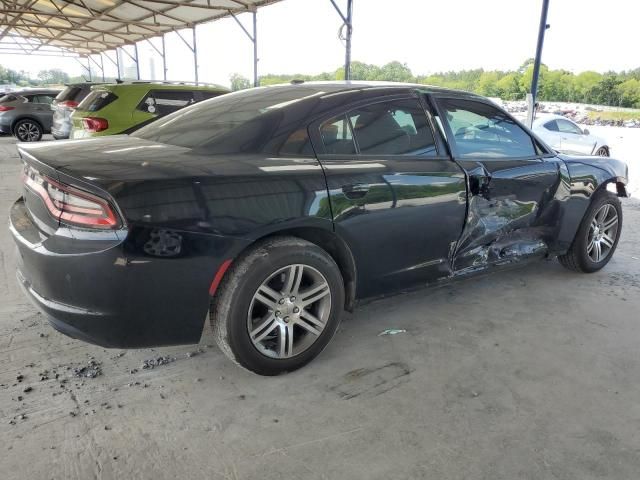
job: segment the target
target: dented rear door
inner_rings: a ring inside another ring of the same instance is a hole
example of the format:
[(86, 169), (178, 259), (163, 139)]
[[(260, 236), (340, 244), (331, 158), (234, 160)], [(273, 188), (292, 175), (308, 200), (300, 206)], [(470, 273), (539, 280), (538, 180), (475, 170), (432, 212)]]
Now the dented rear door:
[(555, 195), (560, 185), (560, 161), (541, 147), (519, 123), (488, 101), (475, 97), (464, 98), (440, 96), (435, 98), (439, 115), (454, 159), (467, 173), (468, 189), (468, 205), (466, 222), (454, 254), (453, 262), (455, 272), (462, 272), (498, 263), (515, 261), (528, 257), (545, 255), (557, 232), (559, 220)]

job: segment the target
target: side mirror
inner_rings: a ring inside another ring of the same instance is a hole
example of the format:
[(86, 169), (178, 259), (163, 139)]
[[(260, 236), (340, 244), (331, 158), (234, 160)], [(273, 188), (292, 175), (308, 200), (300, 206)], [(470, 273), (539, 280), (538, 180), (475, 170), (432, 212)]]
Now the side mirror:
[(583, 134), (585, 135), (589, 135), (589, 133), (590, 133), (588, 129), (584, 128), (586, 129), (583, 129)]

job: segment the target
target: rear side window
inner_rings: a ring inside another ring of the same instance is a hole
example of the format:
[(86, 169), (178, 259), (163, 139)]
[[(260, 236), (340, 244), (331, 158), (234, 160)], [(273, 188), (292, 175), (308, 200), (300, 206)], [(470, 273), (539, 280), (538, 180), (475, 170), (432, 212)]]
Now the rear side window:
[(0, 97), (0, 103), (7, 102), (9, 102), (17, 100), (17, 97), (13, 95), (9, 94), (7, 94)]
[(82, 111), (94, 112), (100, 110), (108, 105), (114, 101), (118, 98), (115, 94), (109, 91), (100, 89), (91, 91), (80, 103), (77, 108)]
[(407, 155), (420, 155), (433, 156), (437, 154), (433, 134), (425, 113), (417, 99), (404, 99), (373, 104), (350, 111), (348, 115), (360, 154)]
[(533, 157), (538, 153), (530, 136), (512, 119), (495, 107), (485, 103), (470, 100), (454, 99), (439, 99), (438, 101), (446, 115), (446, 120), (453, 133), (453, 140), (458, 156), (465, 158), (502, 158)]
[(172, 113), (196, 102), (193, 91), (185, 91), (153, 90), (148, 93), (138, 105), (137, 109), (141, 111), (147, 112), (155, 115), (162, 116)]
[(34, 98), (33, 102), (36, 103), (47, 104), (51, 104), (54, 99), (54, 95), (40, 94), (39, 95), (35, 95)]
[(350, 123), (344, 114), (328, 120), (321, 125), (320, 130), (321, 136), (325, 149), (325, 153), (330, 154), (356, 154), (356, 149)]
[(545, 123), (544, 126), (547, 130), (551, 131), (555, 131), (555, 132), (559, 131), (557, 124), (555, 120), (552, 120), (552, 121)]

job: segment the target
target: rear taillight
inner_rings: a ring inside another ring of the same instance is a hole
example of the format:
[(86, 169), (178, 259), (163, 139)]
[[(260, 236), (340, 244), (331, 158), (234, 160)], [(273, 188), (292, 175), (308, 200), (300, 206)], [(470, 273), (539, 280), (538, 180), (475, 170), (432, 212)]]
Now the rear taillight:
[(10, 111), (11, 110), (15, 109), (15, 107), (11, 106), (4, 105), (0, 105), (0, 112)]
[(99, 132), (108, 129), (108, 122), (105, 118), (90, 117), (86, 117), (82, 119), (83, 127), (86, 131), (94, 133), (95, 132)]
[(62, 101), (57, 103), (57, 105), (73, 109), (77, 107), (79, 103), (77, 101), (71, 100), (65, 100), (67, 101)]
[(41, 174), (31, 167), (27, 166), (23, 174), (23, 180), (26, 186), (41, 198), (51, 215), (64, 223), (88, 228), (113, 229), (118, 227), (118, 220), (115, 213), (107, 201), (97, 196), (64, 184), (55, 181)]

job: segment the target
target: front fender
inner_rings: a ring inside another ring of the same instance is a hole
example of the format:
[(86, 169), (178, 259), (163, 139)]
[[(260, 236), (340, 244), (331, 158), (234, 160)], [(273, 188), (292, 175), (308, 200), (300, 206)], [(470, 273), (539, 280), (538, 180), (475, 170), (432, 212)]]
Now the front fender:
[(567, 183), (560, 213), (560, 220), (561, 224), (556, 242), (552, 249), (556, 254), (563, 254), (570, 248), (580, 225), (595, 193), (604, 188), (610, 183), (615, 182), (617, 186), (618, 196), (627, 196), (625, 187), (628, 181), (628, 168), (625, 162), (606, 157), (587, 157), (558, 155), (565, 165), (562, 169), (563, 177)]

